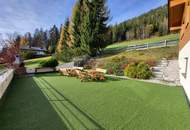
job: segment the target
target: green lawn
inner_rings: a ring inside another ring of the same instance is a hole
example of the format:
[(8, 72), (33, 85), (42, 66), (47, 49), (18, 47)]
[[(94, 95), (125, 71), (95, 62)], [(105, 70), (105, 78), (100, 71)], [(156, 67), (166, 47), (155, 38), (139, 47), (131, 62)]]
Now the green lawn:
[(76, 78), (63, 77), (58, 74), (46, 74), (33, 77), (31, 77), (16, 79), (12, 82), (11, 86), (4, 104), (0, 110), (0, 130), (16, 130), (14, 129), (23, 130), (65, 130), (69, 129), (74, 130), (87, 130), (85, 129), (93, 130), (97, 129), (108, 130), (184, 130), (190, 130), (190, 111), (182, 88), (178, 87), (171, 87), (160, 85), (147, 83), (131, 80), (109, 80), (105, 82), (98, 82), (82, 83)]
[[(41, 67), (40, 64), (41, 62), (51, 59), (52, 56), (48, 56), (48, 57), (39, 58), (27, 60), (24, 61), (26, 69), (27, 68), (37, 68)], [(63, 64), (63, 62), (61, 61), (59, 61), (59, 64)]]
[(47, 60), (51, 58), (51, 56), (47, 57), (39, 58), (27, 60), (24, 61), (25, 65), (25, 67), (30, 68), (36, 68), (40, 67), (40, 63), (43, 61)]
[(177, 34), (172, 34), (168, 35), (159, 37), (155, 37), (147, 39), (141, 40), (123, 41), (125, 42), (116, 43), (109, 46), (104, 50), (106, 51), (112, 51), (123, 48), (129, 45), (136, 45), (140, 44), (153, 43), (162, 41), (167, 40), (171, 40), (178, 39), (179, 35)]

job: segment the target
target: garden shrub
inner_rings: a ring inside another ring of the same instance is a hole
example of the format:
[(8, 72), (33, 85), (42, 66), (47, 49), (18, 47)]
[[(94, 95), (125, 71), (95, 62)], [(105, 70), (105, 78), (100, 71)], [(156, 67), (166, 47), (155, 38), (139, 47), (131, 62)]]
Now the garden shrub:
[(153, 75), (151, 70), (150, 69), (149, 65), (144, 63), (145, 62), (142, 62), (138, 64), (137, 67), (137, 77), (135, 78), (142, 79), (148, 79)]
[(139, 65), (135, 63), (131, 63), (125, 68), (124, 72), (125, 76), (132, 78), (137, 78), (137, 65)]
[(124, 56), (120, 57), (116, 57), (112, 59), (110, 63), (106, 64), (104, 68), (107, 70), (107, 74), (111, 74), (121, 76), (125, 75), (124, 74), (124, 72), (123, 71), (126, 66), (128, 62)]
[(35, 55), (36, 53), (32, 51), (25, 52), (23, 50), (20, 54), (22, 58), (26, 59), (24, 60), (31, 59), (35, 58)]
[(132, 63), (127, 66), (124, 71), (125, 75), (126, 76), (131, 78), (144, 79), (148, 79), (152, 77), (150, 76), (153, 76), (152, 72), (148, 64), (144, 63), (145, 62), (142, 62), (138, 63)]
[(70, 62), (74, 59), (73, 58), (80, 56), (82, 56), (84, 54), (80, 48), (66, 48), (61, 52), (63, 53), (57, 53), (56, 56), (58, 60), (66, 62)]
[(123, 70), (123, 65), (124, 67), (123, 63), (117, 62), (113, 63), (112, 61), (110, 64), (109, 62), (106, 66), (107, 72), (108, 74), (112, 74), (120, 76), (124, 75)]
[(44, 61), (40, 63), (41, 67), (56, 67), (58, 65), (58, 61), (54, 58), (51, 58), (51, 59)]
[(74, 57), (73, 50), (71, 49), (64, 49), (61, 54), (58, 55), (60, 56), (58, 56), (61, 61), (68, 62), (72, 61), (73, 57)]

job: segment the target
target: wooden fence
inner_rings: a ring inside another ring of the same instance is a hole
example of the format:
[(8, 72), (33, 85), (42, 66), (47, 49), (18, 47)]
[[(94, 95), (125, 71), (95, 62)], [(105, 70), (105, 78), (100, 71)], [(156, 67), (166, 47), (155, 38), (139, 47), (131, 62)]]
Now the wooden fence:
[(178, 40), (176, 39), (174, 40), (167, 40), (159, 42), (151, 43), (144, 44), (134, 45), (130, 45), (125, 48), (122, 48), (127, 51), (142, 50), (154, 48), (158, 48), (165, 47), (174, 46), (178, 45)]

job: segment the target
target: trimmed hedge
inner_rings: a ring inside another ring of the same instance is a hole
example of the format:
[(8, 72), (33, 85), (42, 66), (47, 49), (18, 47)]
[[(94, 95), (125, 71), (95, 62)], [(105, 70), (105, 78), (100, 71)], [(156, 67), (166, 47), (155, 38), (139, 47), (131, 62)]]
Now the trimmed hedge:
[(41, 62), (40, 65), (42, 67), (56, 67), (58, 65), (58, 61), (54, 58), (52, 58), (46, 61)]

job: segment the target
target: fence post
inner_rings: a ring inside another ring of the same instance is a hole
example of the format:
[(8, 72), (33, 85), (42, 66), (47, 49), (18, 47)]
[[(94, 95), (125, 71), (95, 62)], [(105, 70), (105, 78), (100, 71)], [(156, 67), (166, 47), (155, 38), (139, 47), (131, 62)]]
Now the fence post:
[(165, 40), (165, 47), (167, 47), (167, 40)]

